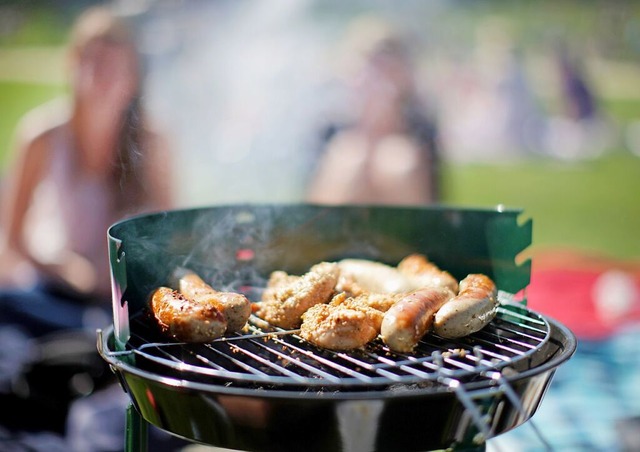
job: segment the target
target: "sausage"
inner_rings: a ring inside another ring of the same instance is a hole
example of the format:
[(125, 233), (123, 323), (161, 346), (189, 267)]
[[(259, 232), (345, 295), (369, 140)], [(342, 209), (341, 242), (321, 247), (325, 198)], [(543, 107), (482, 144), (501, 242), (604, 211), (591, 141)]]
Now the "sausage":
[(435, 333), (445, 338), (457, 338), (469, 335), (485, 327), (495, 317), (499, 303), (497, 299), (497, 289), (493, 281), (485, 275), (479, 274), (470, 274), (460, 282), (460, 291), (458, 295), (447, 303), (436, 312), (433, 328)]
[(395, 268), (382, 263), (363, 259), (344, 259), (338, 262), (342, 278), (351, 278), (359, 286), (367, 292), (378, 293), (397, 293), (408, 292), (415, 289), (411, 282)]
[(179, 283), (179, 290), (182, 295), (199, 303), (209, 304), (218, 308), (222, 313), (226, 320), (227, 325), (226, 329), (226, 333), (231, 333), (241, 330), (245, 325), (251, 314), (251, 302), (242, 294), (230, 292), (221, 292), (217, 291), (203, 281), (199, 276), (194, 273), (187, 273), (180, 278)]
[(411, 254), (402, 259), (397, 266), (398, 271), (403, 275), (412, 281), (416, 288), (428, 286), (438, 286), (447, 287), (455, 293), (459, 291), (458, 282), (449, 272), (442, 270), (436, 265), (427, 259), (426, 255), (420, 254)]
[(167, 287), (160, 287), (153, 292), (151, 299), (151, 308), (163, 331), (181, 342), (207, 342), (222, 336), (227, 328), (227, 321), (222, 313), (214, 303), (199, 302), (189, 299), (177, 291)]
[(384, 315), (381, 326), (381, 336), (383, 341), (393, 352), (411, 352), (419, 341), (430, 328), (433, 322), (434, 315), (454, 294), (450, 289), (442, 287), (425, 287), (408, 294), (391, 307)]

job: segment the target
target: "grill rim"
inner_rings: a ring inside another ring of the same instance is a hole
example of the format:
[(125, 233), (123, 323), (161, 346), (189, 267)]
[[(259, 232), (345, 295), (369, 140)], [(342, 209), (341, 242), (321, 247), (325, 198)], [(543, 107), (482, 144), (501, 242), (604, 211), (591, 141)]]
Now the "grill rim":
[[(134, 375), (143, 379), (171, 387), (175, 389), (223, 395), (235, 395), (273, 399), (309, 400), (313, 396), (326, 400), (359, 400), (408, 398), (451, 393), (451, 388), (436, 381), (431, 386), (424, 388), (410, 388), (408, 384), (391, 384), (381, 389), (372, 388), (366, 391), (350, 391), (347, 387), (329, 391), (316, 391), (312, 386), (298, 385), (306, 388), (304, 390), (286, 389), (267, 389), (227, 386), (223, 384), (197, 382), (178, 378), (143, 369), (122, 359), (117, 355), (112, 354), (108, 342), (114, 338), (114, 326), (110, 325), (105, 329), (97, 329), (97, 342), (99, 355), (115, 370)], [(550, 341), (559, 338), (564, 342), (561, 347), (542, 363), (511, 375), (502, 375), (509, 384), (553, 370), (571, 358), (577, 348), (577, 340), (574, 334), (565, 326), (554, 319), (535, 313), (546, 320), (550, 327)], [(487, 377), (479, 381), (460, 383), (468, 389), (478, 390), (495, 388), (496, 383)], [(537, 348), (536, 353), (543, 353), (542, 348)], [(392, 389), (395, 385), (399, 389)], [(528, 311), (535, 312), (524, 307)]]

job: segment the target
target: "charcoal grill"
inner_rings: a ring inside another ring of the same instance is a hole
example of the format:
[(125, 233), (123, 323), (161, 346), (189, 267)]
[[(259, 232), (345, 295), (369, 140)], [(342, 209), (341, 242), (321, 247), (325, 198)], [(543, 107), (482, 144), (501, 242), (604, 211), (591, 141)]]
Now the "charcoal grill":
[[(412, 208), (353, 206), (328, 206), (302, 205), (235, 205), (166, 212), (129, 219), (110, 227), (109, 240), (113, 287), (114, 325), (98, 333), (98, 350), (114, 371), (131, 400), (128, 416), (127, 449), (144, 449), (147, 423), (194, 442), (241, 450), (306, 450), (385, 451), (483, 448), (487, 439), (523, 424), (534, 415), (557, 367), (571, 357), (576, 347), (575, 337), (566, 327), (526, 308), (526, 299), (520, 295), (529, 282), (530, 262), (516, 263), (516, 257), (531, 243), (531, 221), (520, 222), (521, 211), (514, 209), (463, 209), (443, 207)], [(300, 275), (317, 262), (351, 257), (366, 258), (393, 264), (412, 252), (422, 253), (460, 279), (470, 273), (486, 273), (497, 282), (501, 304), (496, 319), (483, 330), (456, 341), (428, 334), (411, 354), (392, 353), (378, 339), (357, 352), (336, 352), (319, 349), (305, 342), (293, 331), (275, 328), (252, 316), (247, 330), (206, 344), (184, 344), (170, 340), (161, 334), (148, 310), (148, 295), (158, 286), (171, 284), (175, 268), (190, 268), (216, 287), (243, 292), (256, 301), (270, 272), (277, 269)]]

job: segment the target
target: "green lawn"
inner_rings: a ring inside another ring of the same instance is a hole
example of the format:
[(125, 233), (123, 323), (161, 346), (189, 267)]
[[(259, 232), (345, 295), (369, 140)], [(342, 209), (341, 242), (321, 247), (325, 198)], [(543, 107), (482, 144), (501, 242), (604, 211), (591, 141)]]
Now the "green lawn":
[(444, 194), (445, 202), (457, 205), (490, 207), (499, 204), (524, 209), (524, 217), (533, 219), (534, 229), (533, 243), (535, 247), (558, 246), (572, 246), (621, 258), (640, 258), (640, 159), (629, 154), (615, 153), (595, 161), (569, 164), (547, 161), (530, 161), (506, 165), (476, 165), (450, 166), (446, 168)]
[(45, 84), (37, 84), (13, 82), (0, 82), (0, 168), (3, 168), (11, 150), (15, 128), (20, 118), (28, 111), (36, 106), (61, 94), (64, 90), (62, 86)]

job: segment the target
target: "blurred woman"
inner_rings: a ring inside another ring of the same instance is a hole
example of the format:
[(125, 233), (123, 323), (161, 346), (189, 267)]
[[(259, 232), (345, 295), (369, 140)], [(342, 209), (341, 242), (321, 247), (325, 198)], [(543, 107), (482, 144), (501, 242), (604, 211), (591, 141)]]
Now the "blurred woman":
[(340, 125), (328, 140), (308, 189), (307, 201), (332, 204), (350, 203), (423, 205), (437, 201), (439, 197), (438, 163), (436, 129), (418, 95), (408, 46), (395, 30), (374, 18), (367, 17), (354, 22), (351, 31), (360, 44), (361, 59), (351, 83), (350, 105), (354, 108), (349, 124)]
[(70, 98), (39, 107), (25, 116), (18, 129), (15, 162), (6, 172), (1, 229), (6, 234), (3, 253), (4, 285), (19, 286), (18, 290), (5, 290), (1, 296), (0, 322), (16, 321), (36, 336), (62, 328), (82, 327), (85, 305), (109, 306), (110, 286), (106, 231), (109, 225), (129, 214), (168, 208), (171, 204), (169, 161), (166, 148), (161, 139), (147, 127), (140, 103), (141, 68), (131, 31), (126, 22), (103, 7), (94, 7), (84, 12), (78, 19), (70, 37), (68, 61)]

